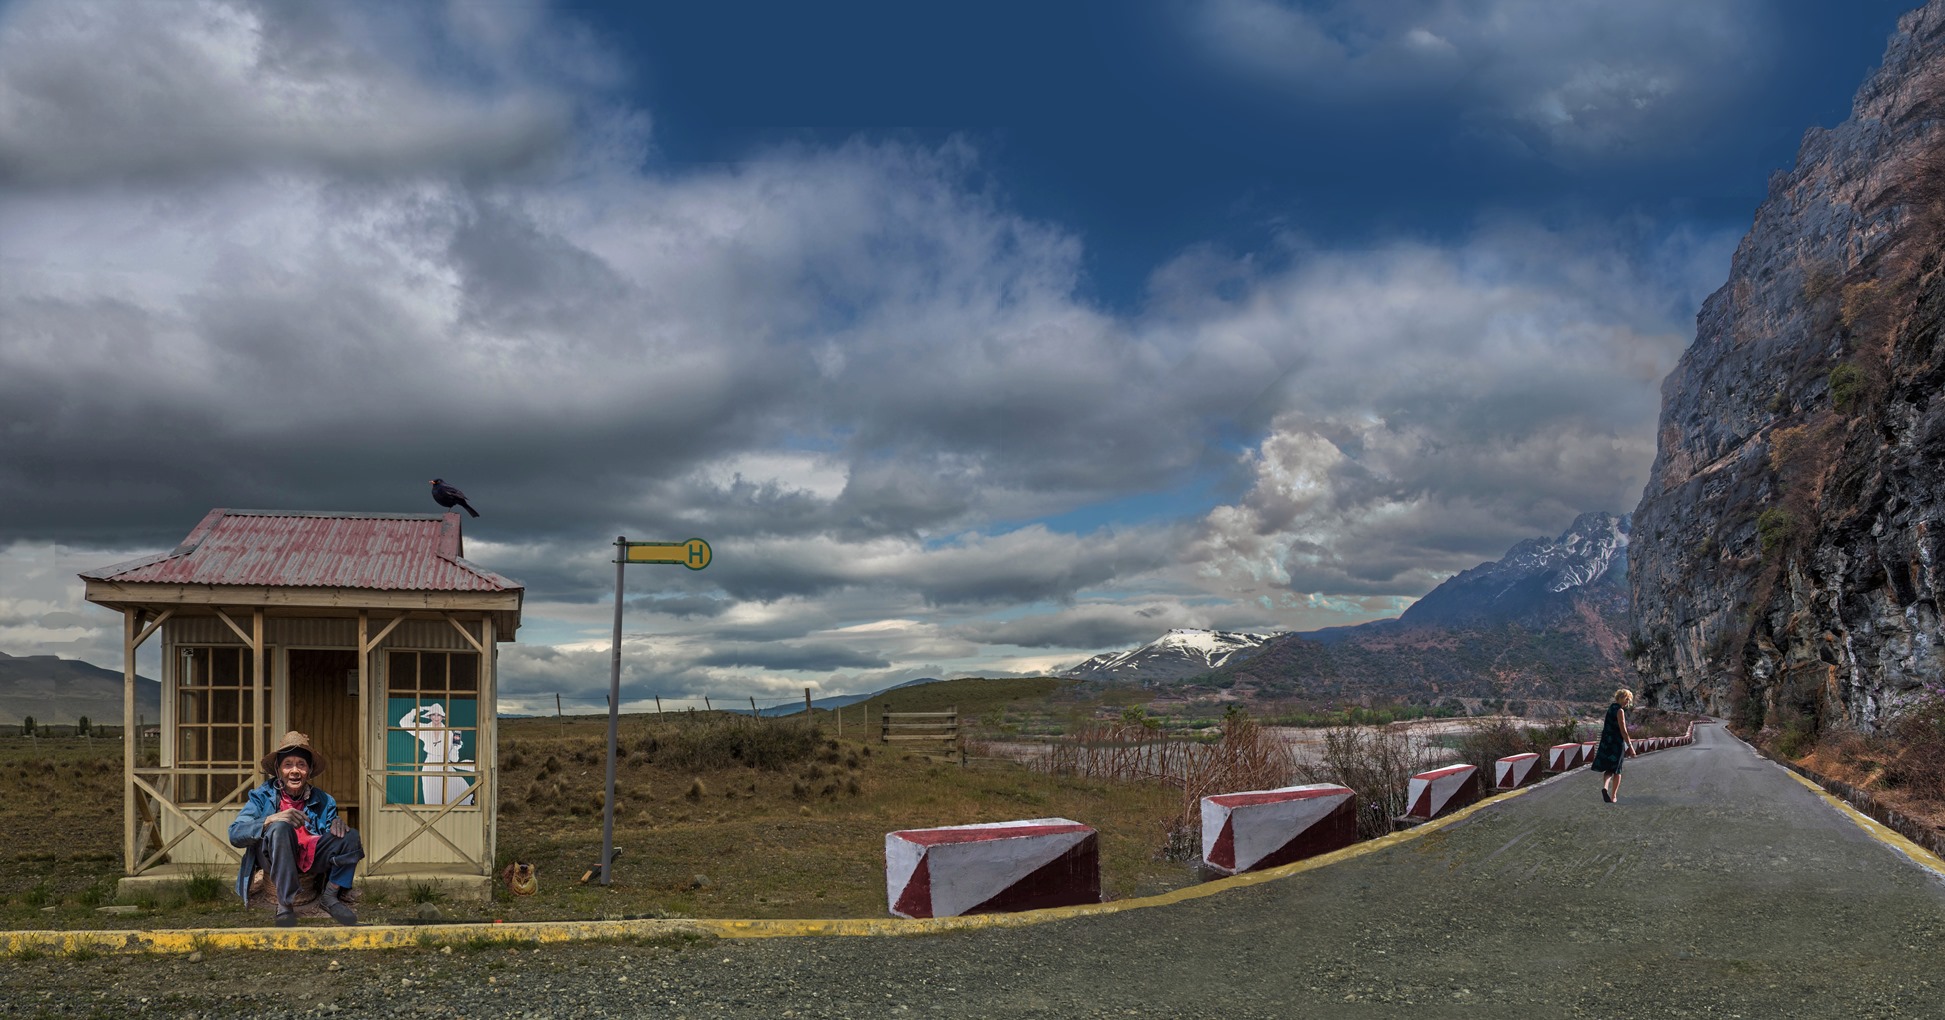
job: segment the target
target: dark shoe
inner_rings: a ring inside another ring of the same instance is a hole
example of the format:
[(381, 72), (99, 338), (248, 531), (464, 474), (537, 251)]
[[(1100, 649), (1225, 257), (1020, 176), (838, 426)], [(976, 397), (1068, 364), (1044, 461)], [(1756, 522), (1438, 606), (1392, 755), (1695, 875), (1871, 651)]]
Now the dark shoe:
[(339, 892), (337, 886), (327, 883), (320, 898), (320, 905), (339, 924), (349, 926), (358, 924), (358, 920), (354, 910), (339, 899)]
[(1612, 799), (1608, 791), (1603, 787), (1600, 792), (1604, 802), (1612, 803)]
[(280, 907), (272, 919), (273, 925), (279, 927), (293, 927), (296, 923), (296, 916), (292, 908), (286, 905)]

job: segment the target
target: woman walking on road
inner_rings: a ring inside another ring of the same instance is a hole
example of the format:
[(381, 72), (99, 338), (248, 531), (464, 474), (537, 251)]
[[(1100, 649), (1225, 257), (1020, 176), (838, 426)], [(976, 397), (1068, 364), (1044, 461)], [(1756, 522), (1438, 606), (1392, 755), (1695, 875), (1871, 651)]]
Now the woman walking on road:
[(1626, 725), (1625, 708), (1633, 702), (1632, 692), (1622, 687), (1614, 692), (1614, 700), (1607, 710), (1601, 735), (1591, 767), (1594, 771), (1606, 774), (1601, 791), (1604, 802), (1618, 803), (1623, 759), (1633, 753)]

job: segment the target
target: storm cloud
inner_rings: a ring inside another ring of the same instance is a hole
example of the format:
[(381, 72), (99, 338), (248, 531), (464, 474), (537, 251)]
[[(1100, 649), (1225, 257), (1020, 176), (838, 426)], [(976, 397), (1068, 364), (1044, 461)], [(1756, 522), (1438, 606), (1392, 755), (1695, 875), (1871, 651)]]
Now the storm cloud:
[[(114, 656), (111, 621), (80, 600), (72, 572), (174, 544), (213, 506), (432, 513), (425, 480), (438, 475), (465, 489), (484, 516), (468, 523), (468, 557), (528, 584), (527, 623), (504, 659), (510, 705), (540, 711), (555, 693), (588, 709), (606, 695), (615, 538), (711, 541), (710, 569), (629, 568), (624, 701), (715, 693), (780, 699), (955, 672), (1041, 672), (1181, 626), (1300, 630), (1392, 615), (1444, 578), (1589, 510), (1630, 507), (1652, 456), (1658, 382), (1683, 346), (1694, 302), (1726, 265), (1731, 237), (1488, 218), (1456, 242), (1384, 237), (1354, 248), (1288, 242), (1267, 255), (1197, 246), (1155, 270), (1143, 299), (1122, 310), (1089, 296), (1085, 235), (989, 187), (993, 158), (969, 138), (765, 145), (732, 162), (677, 166), (657, 160), (647, 110), (615, 98), (628, 63), (552, 12), (230, 3), (89, 5), (19, 2), (0, 8), (0, 535), (8, 554), (0, 639), (9, 651)], [(1614, 41), (1616, 76), (1565, 127), (1534, 120), (1547, 92), (1575, 89), (1538, 28), (1484, 61), (1482, 101), (1581, 146), (1632, 136), (1631, 98), (1682, 98), (1714, 20), (1675, 15)], [(1279, 21), (1335, 66), (1378, 77), (1419, 40), (1341, 9), (1334, 28), (1291, 9), (1236, 1), (1209, 16)], [(1211, 493), (1191, 512), (1091, 522), (1091, 509), (1195, 485)], [(1424, 27), (1462, 52), (1484, 29), (1443, 14)], [(1649, 61), (1650, 44), (1671, 34), (1694, 40)]]

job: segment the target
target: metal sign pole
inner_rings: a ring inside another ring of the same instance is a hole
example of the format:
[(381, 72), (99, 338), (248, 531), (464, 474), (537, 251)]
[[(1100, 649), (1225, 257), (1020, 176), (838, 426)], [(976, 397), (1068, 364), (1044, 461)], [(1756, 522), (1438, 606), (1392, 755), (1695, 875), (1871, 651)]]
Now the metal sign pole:
[(624, 535), (616, 538), (616, 581), (614, 623), (611, 656), (611, 676), (607, 741), (607, 752), (600, 885), (607, 886), (611, 883), (617, 755), (619, 686), (620, 682), (624, 583), (628, 546)]
[(625, 568), (629, 562), (678, 564), (693, 570), (701, 570), (710, 563), (713, 553), (706, 541), (695, 537), (682, 543), (630, 542), (623, 535), (616, 538), (616, 582), (614, 623), (611, 656), (611, 673), (602, 848), (599, 884), (605, 887), (611, 883), (618, 741), (618, 725)]

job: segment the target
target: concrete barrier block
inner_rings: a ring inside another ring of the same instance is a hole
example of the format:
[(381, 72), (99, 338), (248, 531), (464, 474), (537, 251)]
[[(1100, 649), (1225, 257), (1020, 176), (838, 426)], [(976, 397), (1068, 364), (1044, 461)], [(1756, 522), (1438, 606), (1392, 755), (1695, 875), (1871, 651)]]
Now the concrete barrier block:
[(1539, 753), (1524, 753), (1498, 759), (1495, 764), (1495, 788), (1500, 789), (1514, 789), (1537, 781), (1541, 774)]
[(1547, 771), (1562, 772), (1572, 770), (1580, 765), (1580, 743), (1566, 743), (1550, 746), (1547, 751)]
[(885, 839), (888, 898), (892, 915), (910, 918), (941, 917), (978, 913), (1011, 912), (1100, 901), (1098, 837), (1093, 828), (1062, 817), (895, 831)]
[(1475, 802), (1480, 797), (1476, 765), (1462, 764), (1429, 771), (1411, 777), (1408, 782), (1407, 817), (1428, 819)]
[(1209, 868), (1227, 875), (1271, 868), (1351, 845), (1356, 841), (1357, 826), (1354, 791), (1335, 784), (1314, 784), (1209, 796), (1201, 799), (1203, 858)]
[(1587, 741), (1580, 744), (1581, 750), (1580, 761), (1583, 765), (1591, 763), (1595, 755), (1598, 741)]

